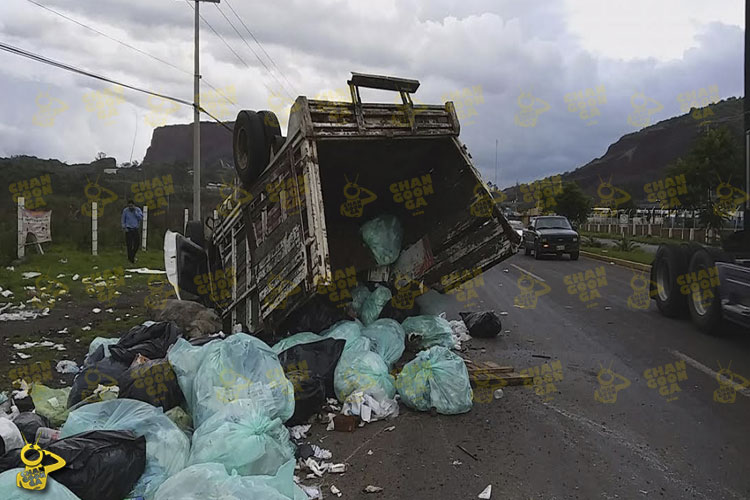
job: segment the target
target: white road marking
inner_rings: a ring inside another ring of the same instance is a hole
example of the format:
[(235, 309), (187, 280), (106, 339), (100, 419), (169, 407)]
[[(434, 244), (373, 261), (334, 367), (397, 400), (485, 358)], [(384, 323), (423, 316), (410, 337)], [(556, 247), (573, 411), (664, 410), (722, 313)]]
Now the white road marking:
[(750, 398), (750, 389), (740, 384), (735, 383), (731, 381), (726, 377), (720, 375), (715, 371), (692, 358), (676, 350), (671, 350), (670, 353), (683, 360), (691, 366), (708, 375), (712, 378), (716, 380), (720, 378), (725, 385), (731, 385), (739, 393), (746, 397)]
[(513, 267), (524, 273), (529, 275), (538, 280), (542, 282), (546, 281), (542, 278), (526, 270), (515, 264), (509, 264)]

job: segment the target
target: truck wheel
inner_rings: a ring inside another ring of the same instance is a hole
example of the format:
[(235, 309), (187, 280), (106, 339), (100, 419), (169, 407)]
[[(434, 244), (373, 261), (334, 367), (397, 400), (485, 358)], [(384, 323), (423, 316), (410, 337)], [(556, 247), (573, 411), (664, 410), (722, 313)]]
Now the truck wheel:
[(188, 221), (185, 231), (185, 236), (189, 239), (194, 243), (202, 248), (205, 248), (205, 236), (203, 227), (203, 223), (200, 221)]
[(282, 135), (281, 132), (279, 121), (277, 117), (274, 112), (264, 110), (257, 113), (261, 118), (263, 122), (264, 128), (264, 135), (269, 145), (272, 144), (274, 137)]
[(243, 110), (238, 113), (233, 132), (233, 152), (235, 168), (242, 185), (246, 188), (250, 188), (253, 182), (257, 179), (268, 164), (270, 153), (270, 142), (266, 141), (264, 118), (253, 111)]
[(658, 308), (663, 315), (672, 318), (680, 317), (685, 315), (687, 306), (686, 296), (680, 292), (680, 287), (677, 283), (677, 277), (687, 272), (687, 264), (684, 250), (676, 245), (661, 245), (658, 250), (651, 271), (651, 279), (652, 295), (656, 300)]
[[(699, 289), (689, 294), (687, 300), (689, 313), (694, 324), (703, 332), (712, 335), (717, 335), (721, 331), (722, 319), (721, 303), (717, 286), (711, 286), (710, 281), (706, 280), (698, 281)], [(715, 265), (715, 259), (705, 250), (698, 250), (693, 255), (690, 261), (689, 268), (689, 272), (698, 274), (701, 270), (706, 272)]]
[(579, 259), (579, 252), (577, 251), (570, 254), (570, 260), (571, 260), (575, 261)]
[(524, 242), (523, 241), (524, 251), (524, 255), (528, 256), (531, 255), (531, 248)]
[(541, 258), (541, 256), (540, 247), (538, 243), (536, 243), (534, 249), (534, 256), (536, 260), (540, 260)]

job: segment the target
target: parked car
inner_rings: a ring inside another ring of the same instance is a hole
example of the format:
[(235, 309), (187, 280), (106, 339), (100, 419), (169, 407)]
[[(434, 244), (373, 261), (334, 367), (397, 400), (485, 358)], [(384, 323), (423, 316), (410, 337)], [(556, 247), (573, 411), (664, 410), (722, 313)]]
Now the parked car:
[(521, 238), (523, 237), (523, 233), (524, 227), (522, 221), (518, 220), (510, 220), (508, 221), (510, 225)]
[(530, 255), (533, 250), (536, 259), (540, 259), (543, 254), (555, 254), (559, 256), (565, 253), (569, 254), (571, 260), (577, 260), (579, 256), (580, 242), (578, 233), (572, 226), (567, 218), (563, 216), (542, 216), (532, 219), (528, 227), (523, 232), (523, 246), (525, 255)]

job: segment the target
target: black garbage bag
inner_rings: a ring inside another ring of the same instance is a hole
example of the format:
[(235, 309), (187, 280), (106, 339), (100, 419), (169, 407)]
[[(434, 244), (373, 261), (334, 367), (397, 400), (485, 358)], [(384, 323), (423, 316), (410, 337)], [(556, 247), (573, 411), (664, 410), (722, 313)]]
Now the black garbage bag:
[(177, 338), (181, 335), (181, 330), (173, 322), (157, 322), (148, 326), (138, 325), (132, 328), (115, 344), (109, 347), (111, 357), (118, 361), (125, 363), (129, 366), (139, 353), (149, 359), (160, 359), (165, 358), (169, 347), (176, 342)]
[(319, 333), (328, 328), (340, 320), (351, 319), (344, 309), (336, 307), (327, 297), (320, 295), (316, 295), (292, 312), (276, 331), (278, 337), (282, 337), (289, 333), (308, 332)]
[[(146, 460), (146, 441), (144, 436), (137, 437), (132, 431), (118, 431), (102, 430), (85, 432), (56, 441), (46, 446), (45, 450), (57, 455), (65, 460), (67, 464), (62, 468), (49, 474), (51, 477), (65, 486), (82, 500), (119, 500), (126, 498), (144, 471)], [(24, 467), (20, 454), (21, 449), (9, 451), (0, 458), (0, 472), (14, 468)], [(54, 459), (45, 456), (41, 465), (53, 464)]]
[(119, 398), (128, 398), (143, 401), (158, 407), (162, 407), (165, 412), (181, 404), (184, 400), (184, 396), (178, 384), (175, 373), (167, 359), (151, 360), (151, 361), (131, 367), (119, 377)]
[(129, 365), (116, 360), (110, 357), (101, 359), (100, 361), (84, 365), (83, 369), (75, 376), (68, 399), (67, 405), (69, 408), (92, 394), (97, 389), (98, 385), (109, 386), (119, 385), (119, 377), (128, 369)]
[[(325, 397), (336, 398), (333, 381), (335, 368), (346, 344), (346, 340), (330, 338), (315, 342), (295, 345), (279, 353), (278, 357), (286, 375), (290, 372), (299, 371), (305, 379), (319, 379), (324, 383)], [(295, 387), (295, 399), (298, 394)]]
[(326, 402), (326, 392), (325, 383), (321, 377), (311, 377), (303, 371), (292, 371), (285, 374), (289, 381), (294, 385), (295, 407), (293, 416), (284, 424), (290, 426), (305, 424), (311, 416), (317, 413)]
[(13, 422), (19, 430), (27, 442), (31, 443), (35, 442), (35, 438), (38, 428), (43, 427), (50, 427), (50, 423), (47, 418), (32, 412), (24, 412), (17, 415), (13, 420)]
[(492, 338), (497, 336), (502, 330), (502, 326), (500, 316), (493, 311), (485, 311), (481, 312), (460, 312), (459, 315), (464, 322), (472, 337), (485, 338)]

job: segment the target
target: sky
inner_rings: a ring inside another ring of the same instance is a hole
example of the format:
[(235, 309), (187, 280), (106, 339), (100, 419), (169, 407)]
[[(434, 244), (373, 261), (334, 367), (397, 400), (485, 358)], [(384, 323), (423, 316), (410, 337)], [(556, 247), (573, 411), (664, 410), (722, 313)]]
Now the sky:
[[(352, 71), (419, 79), (421, 86), (413, 97), (416, 102), (436, 104), (451, 100), (456, 104), (461, 124), (461, 136), (485, 180), (506, 186), (572, 170), (602, 155), (619, 137), (712, 100), (743, 95), (744, 2), (737, 0), (405, 0), (277, 0), (273, 2), (223, 0), (217, 5), (202, 3), (199, 9), (211, 27), (201, 22), (200, 43), (203, 106), (223, 120), (233, 120), (240, 109), (270, 109), (279, 115), (284, 129), (290, 105), (298, 95), (347, 100), (346, 82)], [(33, 0), (38, 3), (139, 50), (132, 49), (50, 12), (29, 0), (0, 1), (0, 41), (118, 81), (188, 101), (192, 100), (194, 10), (185, 0)], [(155, 125), (192, 122), (192, 109), (0, 51), (0, 157), (24, 154), (74, 163), (91, 161), (99, 151), (115, 157), (119, 163), (143, 159)], [(364, 92), (363, 99), (395, 102), (395, 96)]]

